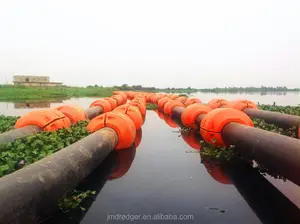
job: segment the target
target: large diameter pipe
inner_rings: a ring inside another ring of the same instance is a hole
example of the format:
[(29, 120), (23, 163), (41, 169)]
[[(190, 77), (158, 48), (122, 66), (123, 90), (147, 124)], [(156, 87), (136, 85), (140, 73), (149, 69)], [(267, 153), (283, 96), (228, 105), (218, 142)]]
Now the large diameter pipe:
[(222, 136), (226, 144), (231, 145), (236, 145), (241, 152), (251, 156), (260, 163), (265, 165), (268, 168), (275, 170), (280, 174), (293, 182), (299, 186), (300, 186), (300, 177), (298, 173), (300, 169), (300, 143), (298, 139), (296, 139), (260, 129), (256, 128), (233, 122), (229, 122), (223, 129), (222, 132)]
[(29, 125), (21, 128), (11, 130), (7, 132), (0, 134), (0, 144), (6, 144), (13, 141), (18, 138), (22, 138), (31, 135), (36, 134), (42, 132), (43, 129), (37, 126), (33, 125)]
[[(225, 143), (228, 145), (234, 145), (245, 154), (256, 160), (260, 163), (271, 169), (276, 170), (278, 173), (300, 186), (300, 177), (297, 172), (300, 170), (300, 141), (297, 139), (275, 133), (252, 127), (233, 122), (231, 122), (225, 126), (221, 133)], [(174, 112), (174, 117), (178, 118), (183, 111), (181, 107), (174, 107), (172, 113)], [(201, 114), (194, 120), (199, 128), (201, 121), (205, 115)]]
[[(14, 129), (10, 131), (0, 134), (0, 144), (6, 144), (13, 141), (18, 138), (21, 138), (39, 133), (43, 131), (43, 129), (37, 126), (33, 125), (29, 125), (21, 128)], [(100, 113), (101, 115), (103, 111), (102, 107), (92, 107), (94, 108), (89, 108), (85, 110), (85, 112), (88, 118), (91, 119), (99, 115)]]
[(246, 108), (242, 111), (245, 113), (249, 116), (255, 118), (259, 118), (264, 120), (268, 123), (275, 124), (283, 128), (289, 128), (294, 126), (297, 127), (297, 131), (298, 130), (300, 123), (300, 118), (299, 116), (284, 114), (282, 113), (269, 111), (259, 110), (251, 108)]
[(75, 187), (97, 167), (108, 155), (114, 148), (118, 141), (118, 137), (115, 131), (110, 128), (104, 128), (95, 132), (83, 139), (39, 161), (38, 161), (0, 179), (0, 205), (1, 209), (0, 216), (0, 223), (10, 224), (11, 223), (36, 223), (52, 213), (57, 207), (59, 201), (64, 195)]

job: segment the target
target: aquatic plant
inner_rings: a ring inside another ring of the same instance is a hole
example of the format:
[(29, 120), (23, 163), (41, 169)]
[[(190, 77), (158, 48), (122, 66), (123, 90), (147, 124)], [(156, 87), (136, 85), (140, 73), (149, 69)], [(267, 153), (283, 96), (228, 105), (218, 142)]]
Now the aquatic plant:
[(80, 207), (81, 210), (83, 211), (87, 210), (83, 207), (79, 205), (87, 198), (92, 196), (96, 194), (96, 191), (86, 190), (88, 191), (79, 191), (75, 189), (74, 190), (63, 198), (61, 200), (58, 205), (61, 210), (65, 213), (73, 209)]
[(146, 109), (149, 110), (157, 110), (158, 108), (159, 107), (155, 104), (149, 103), (146, 104)]
[(86, 129), (87, 121), (81, 121), (76, 124), (68, 128), (55, 131), (51, 132), (44, 132), (34, 135), (23, 138), (17, 139), (5, 145), (0, 146), (0, 176), (3, 176), (13, 172), (23, 167), (41, 159), (63, 148), (68, 146), (81, 139), (85, 137), (89, 134)]
[(0, 133), (2, 133), (13, 129), (14, 127), (14, 125), (19, 118), (19, 117), (12, 116), (8, 116), (0, 115)]

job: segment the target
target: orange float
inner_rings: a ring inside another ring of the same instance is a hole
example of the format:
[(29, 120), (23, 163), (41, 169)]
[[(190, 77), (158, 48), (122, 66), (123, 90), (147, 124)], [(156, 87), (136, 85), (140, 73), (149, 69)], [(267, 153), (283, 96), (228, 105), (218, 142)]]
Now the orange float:
[(128, 99), (132, 100), (134, 97), (134, 92), (130, 91), (125, 93), (127, 94), (127, 97)]
[(146, 112), (146, 107), (145, 103), (142, 102), (137, 100), (138, 101), (134, 100), (130, 102), (129, 101), (129, 105), (135, 106), (138, 107), (139, 110), (142, 116), (145, 116)]
[(209, 100), (208, 106), (212, 109), (220, 108), (221, 107), (226, 105), (229, 101), (228, 101), (224, 99), (214, 99), (210, 101)]
[(91, 108), (94, 107), (102, 107), (103, 109), (103, 113), (104, 113), (108, 112), (112, 110), (111, 105), (109, 102), (103, 99), (98, 99), (100, 100), (97, 100), (93, 102), (92, 103), (89, 107)]
[(241, 110), (241, 111), (245, 109), (245, 108), (249, 108), (258, 109), (257, 105), (254, 102), (246, 100), (234, 100), (229, 102), (223, 107), (227, 108), (231, 108), (239, 110)]
[(214, 146), (222, 146), (226, 147), (225, 141), (224, 143), (221, 133), (223, 128), (226, 124), (227, 124), (231, 122), (235, 122), (253, 127), (254, 126), (252, 121), (249, 116), (242, 112), (231, 108), (220, 108), (211, 111), (205, 115), (205, 116), (202, 120), (200, 126), (200, 133), (202, 137), (206, 142), (211, 144)]
[(165, 97), (160, 99), (159, 99), (157, 103), (158, 107), (159, 112), (160, 111), (163, 111), (164, 109), (164, 105), (169, 101), (171, 101), (171, 99), (167, 97)]
[(200, 99), (196, 98), (188, 98), (184, 103), (184, 104), (186, 107), (193, 104), (198, 103), (202, 103)]
[(183, 103), (183, 105), (188, 98), (184, 96), (182, 96), (177, 98), (176, 97), (176, 101), (179, 101)]
[(148, 103), (152, 102), (151, 101), (152, 94), (148, 94), (146, 97), (146, 102)]
[(127, 101), (127, 94), (121, 91), (115, 91), (114, 90), (113, 95), (121, 95), (123, 97), (124, 101), (125, 104)]
[(116, 108), (118, 106), (117, 103), (116, 99), (110, 98), (104, 98), (104, 100), (108, 101), (110, 103), (111, 107), (112, 110)]
[(171, 100), (172, 101), (168, 101), (164, 106), (164, 114), (171, 115), (172, 113), (173, 108), (177, 106), (182, 107), (184, 107), (184, 104), (179, 101)]
[(55, 108), (55, 109), (61, 112), (70, 119), (71, 123), (73, 124), (78, 122), (79, 121), (87, 120), (88, 119), (86, 114), (84, 110), (81, 107), (73, 105), (63, 105), (61, 106)]
[(135, 126), (132, 120), (126, 115), (121, 113), (113, 112), (109, 112), (102, 114), (92, 119), (86, 127), (89, 132), (94, 132), (105, 127), (107, 127), (111, 128), (117, 133), (118, 137), (118, 142), (115, 148), (116, 150), (125, 149), (130, 147), (133, 145), (136, 135), (136, 131)]
[(174, 100), (180, 96), (176, 95), (169, 95), (169, 98), (173, 100)]
[(123, 105), (118, 107), (113, 110), (115, 112), (117, 112), (125, 114), (131, 118), (135, 125), (136, 129), (140, 129), (143, 123), (142, 115), (141, 114), (138, 108), (138, 107), (130, 105)]
[(181, 121), (184, 126), (196, 129), (197, 127), (195, 123), (195, 119), (198, 118), (196, 117), (202, 114), (205, 114), (212, 110), (211, 108), (203, 104), (195, 103), (197, 104), (193, 104), (185, 108), (182, 114), (181, 115)]
[(54, 131), (63, 128), (67, 128), (71, 126), (71, 122), (69, 118), (61, 112), (57, 110), (53, 109), (45, 109), (41, 110), (38, 110), (32, 111), (24, 115), (16, 121), (15, 128), (19, 128), (24, 127), (29, 125), (33, 125), (37, 126), (41, 128), (45, 131)]
[(125, 100), (122, 96), (118, 94), (119, 95), (114, 95), (110, 97), (114, 99), (117, 101), (117, 105), (119, 106), (125, 104)]

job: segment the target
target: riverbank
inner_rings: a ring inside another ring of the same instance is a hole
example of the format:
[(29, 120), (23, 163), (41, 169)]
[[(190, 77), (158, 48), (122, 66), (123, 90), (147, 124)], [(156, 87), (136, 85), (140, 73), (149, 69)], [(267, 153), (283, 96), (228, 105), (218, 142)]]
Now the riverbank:
[(13, 86), (0, 86), (0, 101), (20, 102), (21, 101), (51, 101), (67, 99), (74, 97), (108, 97), (112, 95), (115, 89), (110, 87), (35, 87)]

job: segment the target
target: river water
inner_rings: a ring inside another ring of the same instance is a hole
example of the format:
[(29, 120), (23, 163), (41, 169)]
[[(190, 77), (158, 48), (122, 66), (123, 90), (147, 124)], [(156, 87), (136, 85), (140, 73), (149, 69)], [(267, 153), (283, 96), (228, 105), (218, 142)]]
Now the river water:
[[(96, 190), (95, 199), (89, 199), (82, 206), (87, 210), (64, 214), (57, 214), (44, 223), (80, 223), (85, 224), (106, 222), (111, 223), (133, 223), (164, 223), (168, 220), (185, 219), (175, 223), (241, 223), (245, 224), (266, 223), (291, 223), (299, 217), (300, 197), (300, 189), (296, 185), (269, 177), (264, 177), (254, 170), (240, 166), (234, 167), (225, 172), (216, 165), (212, 165), (201, 162), (197, 141), (194, 137), (181, 136), (178, 125), (173, 121), (153, 111), (147, 111), (145, 122), (140, 133), (136, 148), (113, 154), (79, 186), (79, 189), (90, 190)], [(289, 104), (296, 105), (300, 103), (298, 95), (289, 94), (284, 95), (265, 95), (255, 94), (247, 95), (227, 94), (219, 95), (198, 93), (194, 95), (206, 102), (213, 98), (238, 99), (247, 99), (266, 104), (276, 103), (283, 105)], [(44, 108), (53, 107), (63, 104), (76, 104), (86, 108), (97, 98), (81, 98), (44, 104), (28, 104), (0, 103), (1, 113), (7, 115), (21, 115), (37, 107)]]
[[(244, 94), (236, 93), (224, 93), (220, 94), (214, 93), (206, 93), (198, 92), (190, 95), (190, 96), (197, 97), (205, 103), (209, 102), (211, 99), (222, 98), (229, 100), (241, 99), (245, 99), (253, 101), (257, 103), (264, 104), (273, 104), (274, 102), (278, 105), (290, 105), (295, 106), (300, 104), (300, 92), (287, 92), (283, 93), (279, 92), (271, 93), (242, 93)], [(34, 108), (52, 108), (64, 104), (74, 104), (86, 108), (95, 100), (100, 98), (84, 97), (82, 98), (72, 98), (68, 100), (59, 101), (55, 102), (41, 102), (37, 103), (27, 102), (16, 103), (10, 102), (0, 102), (0, 114), (7, 115), (15, 116), (19, 116), (24, 114), (30, 111)]]

